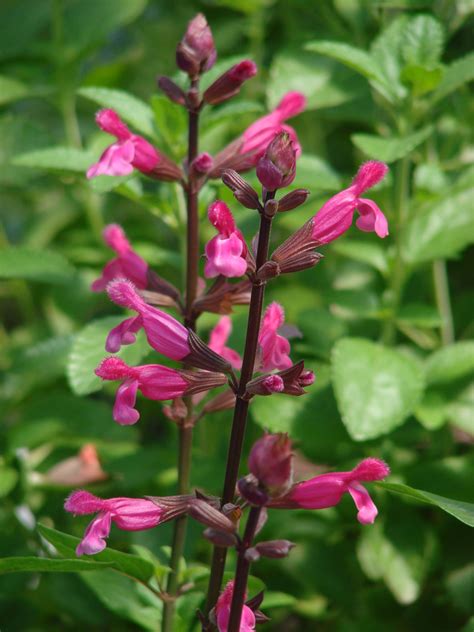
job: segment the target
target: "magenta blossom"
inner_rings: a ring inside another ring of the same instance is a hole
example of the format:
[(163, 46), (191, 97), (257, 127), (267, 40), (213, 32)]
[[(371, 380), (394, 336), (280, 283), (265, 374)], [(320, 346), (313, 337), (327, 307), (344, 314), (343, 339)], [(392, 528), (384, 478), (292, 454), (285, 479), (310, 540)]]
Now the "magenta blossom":
[(121, 345), (132, 344), (135, 340), (135, 335), (140, 328), (144, 328), (149, 344), (158, 352), (174, 360), (181, 360), (191, 352), (188, 342), (188, 331), (181, 323), (166, 313), (147, 304), (138, 293), (133, 283), (125, 279), (116, 279), (107, 285), (107, 292), (111, 300), (118, 305), (138, 312), (138, 316), (127, 319), (110, 331), (106, 343), (106, 350), (111, 353), (117, 352)]
[(269, 371), (275, 369), (281, 370), (289, 368), (292, 364), (289, 354), (290, 350), (290, 344), (288, 340), (278, 333), (284, 322), (284, 309), (279, 303), (273, 302), (267, 308), (265, 312), (259, 334), (258, 340), (261, 350), (261, 371)]
[(103, 234), (104, 241), (110, 248), (116, 252), (118, 256), (107, 263), (102, 272), (102, 276), (93, 282), (91, 288), (94, 292), (99, 292), (104, 290), (109, 282), (118, 277), (125, 277), (129, 279), (140, 289), (145, 289), (148, 284), (148, 265), (132, 248), (128, 240), (122, 227), (116, 224), (110, 224), (104, 229)]
[(78, 557), (84, 554), (91, 555), (98, 553), (105, 549), (106, 545), (105, 539), (109, 536), (112, 521), (121, 529), (131, 531), (143, 530), (152, 528), (164, 521), (166, 514), (166, 509), (147, 499), (119, 497), (103, 500), (86, 491), (75, 491), (65, 501), (65, 510), (77, 515), (97, 514), (87, 528), (82, 540), (75, 550)]
[(118, 357), (110, 357), (103, 360), (94, 372), (104, 380), (121, 380), (122, 384), (117, 391), (113, 414), (114, 420), (120, 424), (127, 425), (136, 423), (140, 417), (139, 413), (135, 408), (137, 390), (141, 391), (146, 398), (159, 401), (167, 400), (182, 396), (190, 384), (178, 370), (159, 365), (145, 365), (133, 367), (128, 365)]
[(247, 255), (247, 247), (243, 235), (237, 228), (232, 214), (228, 206), (223, 202), (218, 200), (211, 204), (208, 210), (208, 217), (213, 226), (218, 230), (218, 235), (214, 237), (206, 244), (205, 251), (207, 259), (205, 267), (205, 273), (206, 277), (211, 278), (220, 275), (227, 277), (240, 277), (246, 272), (247, 268), (246, 253)]
[[(234, 580), (228, 582), (224, 590), (218, 598), (215, 608), (215, 614), (217, 626), (219, 632), (227, 632), (229, 623), (232, 600), (234, 585)], [(255, 630), (256, 622), (255, 614), (248, 605), (243, 606), (239, 632), (251, 632)]]
[(309, 480), (295, 484), (288, 494), (274, 503), (274, 507), (287, 508), (322, 509), (338, 505), (344, 493), (350, 493), (358, 510), (357, 519), (361, 524), (372, 524), (377, 516), (378, 511), (367, 490), (363, 487), (362, 483), (384, 479), (390, 472), (389, 467), (381, 460), (374, 458), (366, 458), (351, 471), (328, 473), (317, 476)]
[(242, 365), (242, 360), (240, 355), (234, 350), (226, 346), (226, 343), (232, 331), (232, 322), (230, 316), (222, 316), (215, 327), (211, 330), (208, 345), (212, 350), (227, 360), (233, 368), (240, 370)]
[(388, 226), (386, 218), (383, 213), (374, 201), (359, 196), (383, 179), (389, 169), (385, 163), (376, 161), (369, 161), (361, 166), (350, 186), (329, 199), (314, 217), (312, 238), (321, 244), (329, 243), (339, 237), (350, 228), (355, 210), (360, 214), (356, 222), (357, 227), (363, 231), (370, 232), (374, 231), (381, 238), (388, 236)]
[(116, 137), (117, 141), (108, 147), (101, 156), (98, 162), (92, 165), (87, 172), (87, 178), (92, 178), (99, 175), (124, 176), (132, 173), (134, 168), (145, 173), (151, 172), (158, 164), (160, 160), (160, 155), (152, 145), (142, 137), (132, 133), (114, 110), (104, 109), (98, 112), (96, 116), (96, 122), (103, 131)]

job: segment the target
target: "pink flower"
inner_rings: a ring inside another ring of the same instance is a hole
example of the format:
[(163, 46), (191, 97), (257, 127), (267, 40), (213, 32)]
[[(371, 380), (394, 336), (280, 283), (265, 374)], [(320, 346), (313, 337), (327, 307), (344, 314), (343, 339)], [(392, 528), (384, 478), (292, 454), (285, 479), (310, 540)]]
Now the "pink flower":
[[(229, 581), (217, 601), (215, 609), (215, 613), (218, 630), (220, 632), (227, 632), (228, 628), (234, 585), (234, 581)], [(255, 630), (256, 622), (255, 614), (248, 605), (243, 606), (239, 632), (251, 632)]]
[(132, 133), (114, 110), (104, 109), (98, 112), (96, 116), (96, 122), (103, 131), (116, 137), (117, 141), (108, 147), (103, 153), (97, 162), (90, 167), (87, 172), (87, 178), (92, 178), (99, 175), (124, 176), (132, 173), (134, 168), (145, 173), (153, 171), (160, 161), (160, 155), (152, 145), (142, 137)]
[(237, 228), (231, 212), (227, 205), (223, 202), (218, 200), (211, 204), (208, 210), (208, 216), (210, 221), (217, 230), (219, 234), (213, 238), (206, 244), (205, 251), (207, 259), (205, 267), (205, 273), (206, 277), (211, 278), (220, 275), (227, 277), (240, 277), (246, 272), (247, 268), (246, 253), (247, 255), (247, 247), (243, 235)]
[(384, 479), (390, 472), (389, 467), (382, 461), (375, 458), (366, 458), (350, 472), (338, 472), (323, 474), (306, 481), (297, 483), (286, 496), (279, 500), (275, 501), (274, 507), (288, 508), (322, 509), (338, 505), (344, 493), (350, 493), (358, 510), (357, 519), (361, 524), (372, 524), (377, 516), (378, 511), (369, 494), (361, 483), (380, 480)]
[(358, 212), (360, 216), (356, 222), (357, 227), (363, 231), (369, 232), (374, 231), (381, 238), (388, 236), (388, 226), (386, 218), (375, 202), (369, 199), (361, 198), (360, 195), (383, 179), (389, 169), (385, 163), (376, 161), (369, 161), (361, 166), (351, 185), (328, 200), (314, 217), (312, 238), (321, 244), (329, 243), (340, 236), (349, 229), (352, 223), (354, 212)]
[(131, 280), (139, 289), (145, 289), (148, 284), (148, 264), (138, 255), (133, 250), (121, 226), (114, 224), (110, 224), (104, 229), (103, 234), (104, 241), (110, 248), (116, 252), (118, 256), (107, 263), (102, 272), (102, 276), (93, 282), (91, 288), (94, 292), (99, 292), (104, 290), (109, 282), (118, 277), (125, 277)]
[(306, 98), (302, 93), (296, 92), (288, 92), (281, 100), (275, 109), (270, 113), (258, 119), (244, 131), (242, 137), (244, 142), (240, 150), (241, 155), (251, 151), (254, 158), (254, 165), (262, 157), (270, 143), (276, 135), (282, 132), (287, 132), (294, 145), (298, 157), (301, 153), (301, 148), (295, 130), (291, 127), (283, 123), (288, 119), (295, 116), (303, 111), (306, 105)]
[(66, 486), (72, 486), (84, 485), (106, 479), (107, 475), (102, 469), (95, 445), (90, 442), (82, 447), (77, 455), (67, 458), (61, 461), (48, 470), (45, 475), (45, 479), (50, 483)]
[(264, 315), (259, 335), (259, 342), (261, 349), (261, 371), (269, 371), (275, 369), (281, 370), (286, 369), (293, 365), (289, 356), (290, 348), (290, 344), (286, 338), (278, 334), (278, 330), (284, 324), (284, 311), (282, 306), (276, 302), (272, 302), (267, 308)]
[(69, 496), (65, 503), (65, 510), (77, 515), (97, 514), (87, 528), (82, 540), (76, 549), (76, 553), (79, 557), (84, 554), (91, 555), (98, 553), (105, 549), (106, 545), (105, 539), (109, 536), (112, 522), (116, 524), (120, 529), (131, 531), (143, 530), (152, 528), (163, 522), (166, 516), (166, 510), (150, 500), (138, 498), (129, 498), (121, 497), (104, 500), (86, 491), (76, 491)]
[(113, 417), (115, 421), (123, 425), (135, 424), (140, 417), (139, 413), (135, 408), (137, 390), (141, 391), (143, 395), (149, 399), (160, 401), (172, 399), (182, 396), (190, 385), (180, 372), (171, 368), (159, 365), (146, 365), (131, 367), (118, 357), (110, 357), (103, 360), (94, 372), (104, 380), (121, 380), (122, 384), (117, 391), (115, 403), (113, 410)]
[(138, 316), (127, 319), (109, 332), (106, 343), (106, 350), (111, 353), (117, 352), (121, 345), (134, 343), (137, 330), (144, 328), (149, 344), (158, 352), (174, 360), (181, 360), (191, 352), (188, 343), (188, 331), (184, 326), (172, 317), (164, 312), (147, 304), (140, 296), (132, 282), (125, 279), (116, 279), (107, 285), (107, 292), (111, 300), (117, 304), (137, 312)]
[(218, 104), (238, 94), (243, 83), (253, 77), (257, 72), (257, 66), (253, 61), (246, 59), (236, 64), (224, 73), (206, 89), (203, 95), (204, 102), (210, 104)]
[(208, 345), (212, 350), (227, 360), (233, 368), (240, 370), (242, 364), (242, 360), (239, 354), (234, 350), (225, 345), (232, 331), (232, 322), (230, 316), (222, 316), (215, 327), (211, 330)]

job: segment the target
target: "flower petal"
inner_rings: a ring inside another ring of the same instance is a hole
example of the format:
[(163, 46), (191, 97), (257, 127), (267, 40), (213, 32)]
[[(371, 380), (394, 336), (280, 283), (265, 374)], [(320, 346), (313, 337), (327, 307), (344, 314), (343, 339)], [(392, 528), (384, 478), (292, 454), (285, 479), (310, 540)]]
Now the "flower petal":
[(119, 387), (116, 394), (116, 398), (113, 410), (113, 417), (116, 422), (122, 425), (130, 425), (136, 423), (140, 416), (138, 411), (134, 408), (136, 400), (136, 396), (139, 384), (137, 380), (127, 380)]
[(83, 554), (92, 555), (100, 552), (106, 548), (105, 538), (107, 538), (110, 532), (111, 524), (111, 516), (109, 512), (101, 512), (96, 516), (88, 526), (82, 540), (76, 549), (76, 554), (81, 557)]
[(387, 219), (376, 203), (371, 200), (362, 198), (357, 201), (357, 210), (361, 216), (356, 220), (356, 224), (359, 229), (366, 232), (370, 232), (374, 231), (381, 239), (389, 235)]
[(371, 524), (375, 521), (378, 511), (367, 490), (361, 485), (357, 483), (349, 483), (347, 490), (351, 495), (358, 510), (357, 518), (360, 523), (365, 524)]

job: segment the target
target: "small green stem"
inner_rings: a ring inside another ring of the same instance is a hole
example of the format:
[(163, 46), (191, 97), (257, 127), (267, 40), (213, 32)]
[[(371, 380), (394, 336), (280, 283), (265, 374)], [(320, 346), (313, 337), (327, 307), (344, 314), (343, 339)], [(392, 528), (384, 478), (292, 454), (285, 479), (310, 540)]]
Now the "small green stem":
[(446, 262), (443, 260), (435, 260), (432, 266), (434, 287), (437, 307), (442, 320), (441, 328), (441, 337), (443, 345), (448, 345), (453, 343), (455, 339), (455, 335), (450, 297), (448, 277), (446, 267)]

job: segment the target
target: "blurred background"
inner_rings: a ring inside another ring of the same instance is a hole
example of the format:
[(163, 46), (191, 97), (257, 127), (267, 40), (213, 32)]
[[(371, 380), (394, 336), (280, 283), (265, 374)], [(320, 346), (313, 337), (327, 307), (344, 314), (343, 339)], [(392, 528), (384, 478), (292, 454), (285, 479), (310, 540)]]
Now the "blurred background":
[[(99, 106), (116, 107), (134, 130), (180, 161), (186, 148), (186, 115), (157, 92), (157, 75), (175, 76), (174, 50), (193, 14), (203, 11), (212, 27), (219, 55), (217, 73), (245, 56), (256, 60), (260, 73), (243, 88), (238, 98), (203, 115), (200, 148), (214, 153), (293, 89), (308, 96), (308, 109), (293, 122), (304, 148), (294, 185), (313, 192), (304, 207), (278, 217), (272, 239), (275, 245), (305, 221), (331, 195), (349, 184), (360, 163), (372, 157), (390, 163), (390, 176), (371, 195), (388, 216), (391, 235), (383, 241), (352, 228), (344, 238), (324, 249), (325, 259), (314, 269), (270, 283), (267, 296), (284, 304), (288, 324), (297, 326), (302, 336), (292, 342), (293, 360), (305, 359), (318, 378), (305, 398), (263, 397), (253, 403), (246, 448), (265, 429), (290, 432), (297, 449), (297, 464), (301, 479), (329, 469), (346, 470), (367, 455), (382, 457), (393, 467), (391, 480), (459, 501), (473, 501), (474, 382), (473, 255), (474, 230), (473, 103), (468, 84), (474, 78), (473, 29), (474, 4), (465, 0), (320, 0), (209, 0), (205, 2), (138, 0), (3, 0), (0, 6), (0, 303), (1, 315), (0, 556), (43, 556), (51, 552), (36, 528), (37, 522), (80, 537), (88, 520), (67, 515), (62, 508), (64, 498), (78, 483), (103, 497), (171, 494), (175, 486), (176, 427), (162, 415), (159, 404), (140, 399), (141, 421), (134, 427), (120, 427), (111, 420), (114, 385), (103, 387), (92, 371), (102, 358), (105, 335), (121, 318), (120, 310), (88, 288), (110, 256), (100, 233), (107, 222), (121, 223), (139, 254), (161, 275), (182, 287), (184, 203), (177, 185), (151, 183), (139, 177), (86, 179), (84, 174), (110, 140), (95, 127), (94, 114)], [(373, 528), (359, 526), (350, 497), (334, 509), (317, 512), (284, 511), (272, 513), (261, 537), (291, 539), (298, 544), (286, 560), (261, 561), (254, 566), (250, 594), (267, 585), (263, 609), (272, 619), (261, 630), (349, 632), (473, 631), (474, 565), (469, 526), (434, 506), (418, 504), (381, 488), (372, 489), (381, 514)], [(83, 573), (17, 573), (0, 576), (0, 626), (3, 632), (55, 630), (157, 630), (161, 605), (126, 578), (109, 570)], [(217, 495), (220, 491), (231, 413), (210, 415), (196, 427), (192, 484)], [(190, 524), (183, 578), (195, 586), (179, 605), (179, 631), (196, 630), (193, 618), (205, 585), (210, 548), (196, 523)], [(148, 532), (128, 533), (113, 528), (109, 546), (166, 564), (171, 528), (167, 525)], [(214, 181), (202, 190), (201, 213), (217, 195), (228, 201), (249, 240), (258, 226), (253, 213), (237, 206), (227, 190)], [(230, 345), (242, 352), (246, 309), (237, 309)], [(130, 363), (156, 361), (141, 339), (124, 355)], [(209, 314), (199, 321), (203, 338), (218, 318)], [(389, 373), (385, 386), (376, 380), (382, 368)], [(203, 219), (203, 242), (213, 234)]]

